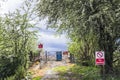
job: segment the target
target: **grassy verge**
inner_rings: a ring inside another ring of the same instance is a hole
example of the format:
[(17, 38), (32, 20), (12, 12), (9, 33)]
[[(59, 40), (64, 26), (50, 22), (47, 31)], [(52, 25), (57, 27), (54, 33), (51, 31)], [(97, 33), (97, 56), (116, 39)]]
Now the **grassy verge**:
[(68, 69), (68, 67), (64, 66), (58, 66), (60, 67), (55, 67), (53, 70), (60, 73), (66, 73)]
[(68, 70), (74, 66), (74, 64), (70, 64), (69, 66), (59, 66), (54, 68), (53, 71), (58, 72), (60, 74), (64, 74), (68, 72)]
[(39, 76), (32, 79), (33, 80), (41, 80), (43, 78)]
[(54, 71), (58, 72), (60, 76), (61, 80), (63, 79), (64, 80), (71, 78), (69, 79), (74, 80), (72, 79), (76, 80), (80, 80), (78, 79), (87, 80), (94, 80), (97, 76), (97, 78), (100, 77), (99, 72), (98, 74), (99, 70), (99, 69), (95, 67), (88, 67), (76, 65), (71, 65), (73, 66), (67, 66), (67, 67), (65, 66), (61, 66), (54, 68)]
[[(60, 76), (60, 80), (70, 80), (68, 79), (73, 80), (103, 80), (103, 78), (100, 74), (100, 68), (98, 67), (89, 67), (91, 66), (86, 67), (86, 66), (75, 65), (73, 66), (68, 66), (70, 67), (62, 66), (61, 66), (54, 68), (55, 69), (53, 70), (58, 72)], [(107, 74), (103, 76), (106, 76), (104, 78), (107, 80), (120, 80), (120, 76), (118, 76), (111, 74)]]
[(95, 67), (89, 67), (77, 65), (74, 66), (70, 69), (71, 73), (75, 75), (77, 77), (81, 76), (81, 79), (84, 80), (96, 80), (99, 79), (97, 80), (101, 79), (101, 77), (99, 73), (99, 68)]

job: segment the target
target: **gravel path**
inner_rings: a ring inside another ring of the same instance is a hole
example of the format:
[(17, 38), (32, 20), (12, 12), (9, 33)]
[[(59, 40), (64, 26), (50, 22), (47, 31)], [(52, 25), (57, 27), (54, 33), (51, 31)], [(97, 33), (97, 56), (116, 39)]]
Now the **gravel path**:
[(53, 71), (53, 68), (60, 66), (66, 66), (66, 65), (65, 61), (49, 61), (48, 63), (49, 65), (49, 69), (46, 71), (45, 76), (40, 80), (59, 80), (59, 76), (57, 72)]

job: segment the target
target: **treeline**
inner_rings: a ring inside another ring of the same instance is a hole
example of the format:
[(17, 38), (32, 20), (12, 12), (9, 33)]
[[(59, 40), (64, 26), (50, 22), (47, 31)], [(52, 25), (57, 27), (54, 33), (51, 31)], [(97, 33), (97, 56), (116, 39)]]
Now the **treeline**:
[(37, 49), (35, 49), (37, 45), (36, 44), (37, 38), (35, 34), (36, 32), (31, 29), (36, 26), (34, 25), (36, 24), (31, 24), (31, 20), (32, 21), (34, 20), (36, 16), (34, 14), (34, 9), (30, 1), (25, 1), (22, 6), (22, 7), (13, 12), (10, 12), (6, 14), (0, 16), (0, 80), (20, 80), (24, 78), (25, 78), (26, 74), (27, 74), (27, 70), (29, 66), (29, 55), (30, 51), (34, 51)]
[(98, 51), (103, 50), (105, 53), (106, 64), (105, 65), (105, 73), (111, 73), (115, 71), (116, 72), (120, 72), (119, 67), (120, 69), (120, 58), (119, 60), (120, 54), (120, 50), (118, 50), (118, 46), (116, 42), (119, 38), (120, 40), (120, 22), (119, 24), (120, 18), (120, 1), (118, 0), (40, 0), (39, 4), (37, 5), (39, 14), (39, 16), (41, 16), (44, 18), (48, 18), (48, 27), (57, 29), (59, 31), (58, 32), (62, 33), (62, 32), (67, 34), (71, 41), (69, 44), (69, 51), (75, 55), (76, 63), (85, 65), (84, 64), (88, 66), (93, 66), (95, 62), (95, 51)]

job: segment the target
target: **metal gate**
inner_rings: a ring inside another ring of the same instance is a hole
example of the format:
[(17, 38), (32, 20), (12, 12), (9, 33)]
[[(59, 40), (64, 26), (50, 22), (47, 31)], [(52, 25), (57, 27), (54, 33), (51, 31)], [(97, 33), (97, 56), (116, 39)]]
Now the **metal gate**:
[(57, 60), (61, 61), (62, 59), (62, 51), (49, 51), (45, 54), (47, 54), (47, 60), (50, 61), (57, 61), (55, 60), (59, 61)]

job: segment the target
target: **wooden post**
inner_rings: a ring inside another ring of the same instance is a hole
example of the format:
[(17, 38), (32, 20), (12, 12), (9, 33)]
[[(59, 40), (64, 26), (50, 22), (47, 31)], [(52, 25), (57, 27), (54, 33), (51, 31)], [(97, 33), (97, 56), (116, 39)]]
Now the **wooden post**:
[(100, 65), (101, 70), (100, 71), (100, 75), (101, 73), (102, 80), (106, 80), (105, 77), (105, 69), (104, 65)]
[(105, 76), (106, 78), (105, 73), (105, 68), (103, 64), (102, 68), (103, 66), (103, 80), (107, 80), (106, 79)]
[(41, 62), (42, 58), (41, 60), (41, 55), (42, 49), (40, 49), (39, 56), (39, 60), (40, 70), (42, 67)]
[(45, 51), (46, 62), (44, 63), (47, 63), (47, 51)]

